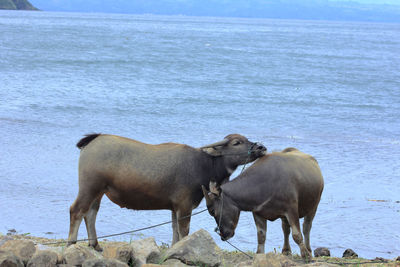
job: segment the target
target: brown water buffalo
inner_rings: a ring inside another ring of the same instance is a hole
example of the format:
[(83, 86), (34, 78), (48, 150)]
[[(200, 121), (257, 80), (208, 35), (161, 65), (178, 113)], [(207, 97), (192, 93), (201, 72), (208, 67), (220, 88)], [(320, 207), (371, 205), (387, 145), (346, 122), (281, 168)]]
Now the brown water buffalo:
[(203, 197), (201, 185), (208, 185), (211, 180), (218, 184), (226, 182), (238, 165), (253, 161), (265, 154), (266, 148), (261, 144), (251, 142), (243, 136), (236, 134), (229, 135), (219, 142), (199, 148), (194, 148), (183, 144), (169, 143), (154, 145), (146, 144), (130, 139), (114, 135), (92, 134), (85, 137), (78, 142), (77, 147), (81, 149), (79, 164), (79, 194), (70, 209), (70, 227), (68, 244), (76, 243), (79, 226), (84, 217), (89, 239), (89, 245), (97, 250), (101, 250), (97, 240), (95, 222), (101, 199), (104, 194), (112, 201), (122, 207), (137, 210), (144, 210), (167, 209), (172, 211), (173, 244), (188, 234), (192, 209), (198, 206)]
[[(264, 253), (264, 248), (266, 236), (266, 220), (273, 221), (281, 217), (284, 236), (284, 242), (282, 253), (287, 254), (291, 253), (289, 242), (290, 229), (292, 229), (292, 237), (299, 246), (303, 258), (311, 258), (310, 233), (312, 222), (316, 212), (324, 186), (323, 178), (317, 162), (313, 157), (293, 148), (288, 148), (280, 152), (275, 152), (259, 158), (255, 163), (236, 178), (220, 187), (210, 185), (211, 193), (203, 186), (203, 191), (209, 212), (216, 220), (222, 241), (232, 237), (238, 222), (241, 211), (252, 211), (257, 229), (258, 246), (257, 253)], [(300, 230), (299, 218), (304, 217), (303, 230), (305, 245)]]

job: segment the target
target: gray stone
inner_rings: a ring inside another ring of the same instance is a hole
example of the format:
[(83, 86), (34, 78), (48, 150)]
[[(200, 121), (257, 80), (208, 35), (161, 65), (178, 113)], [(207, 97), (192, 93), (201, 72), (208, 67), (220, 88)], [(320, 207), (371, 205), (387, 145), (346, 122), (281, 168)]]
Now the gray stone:
[(139, 267), (147, 263), (158, 263), (160, 260), (160, 250), (157, 245), (154, 239), (155, 238), (145, 238), (147, 239), (131, 241), (133, 242), (129, 245), (131, 246), (133, 250), (134, 266)]
[[(66, 248), (64, 247), (56, 247), (42, 246), (42, 248), (38, 251), (51, 251), (57, 254), (57, 264), (62, 264), (64, 260), (63, 255), (64, 252)], [(36, 246), (39, 248), (40, 248), (40, 246)]]
[(267, 260), (267, 254), (256, 254), (254, 258), (254, 260), (251, 266), (254, 267), (281, 267), (280, 261), (274, 257), (273, 256), (269, 256)]
[(177, 259), (188, 265), (213, 266), (219, 266), (221, 262), (220, 258), (217, 253), (219, 249), (214, 241), (208, 232), (202, 229), (190, 235), (185, 237), (168, 250), (165, 255), (165, 259)]
[(162, 263), (163, 266), (174, 267), (185, 267), (190, 266), (183, 263), (179, 260), (175, 259), (170, 259)]
[(381, 257), (376, 257), (374, 260), (374, 261), (387, 262), (387, 260)]
[(342, 257), (345, 258), (358, 258), (358, 254), (356, 253), (351, 249), (346, 249), (344, 252)]
[(100, 253), (96, 251), (92, 248), (87, 246), (76, 244), (69, 246), (64, 252), (63, 256), (64, 256), (65, 263), (73, 265), (82, 265), (83, 262), (88, 259), (101, 259), (102, 257)]
[(334, 264), (323, 262), (316, 262), (314, 263), (313, 263), (302, 265), (304, 267), (336, 267), (340, 266), (338, 264)]
[(253, 262), (251, 266), (254, 267), (280, 267), (284, 266), (287, 267), (292, 266), (296, 266), (297, 264), (291, 260), (286, 256), (282, 254), (277, 254), (270, 252), (272, 253), (264, 254), (256, 254), (254, 258)]
[(83, 262), (82, 267), (129, 267), (128, 264), (127, 264), (116, 259), (106, 259), (102, 258), (104, 259), (88, 259)]
[(48, 250), (44, 250), (42, 251), (37, 251), (29, 261), (27, 265), (27, 267), (56, 267), (57, 265), (58, 260), (58, 256), (56, 252)]
[(251, 267), (253, 262), (250, 260), (248, 261), (246, 261), (240, 262), (234, 265), (234, 267)]
[(106, 258), (112, 259), (116, 259), (122, 262), (127, 263), (130, 261), (133, 256), (133, 247), (128, 244), (121, 244), (115, 243), (117, 244), (108, 244), (103, 246), (103, 257)]
[(30, 240), (7, 240), (0, 248), (1, 250), (10, 251), (12, 252), (21, 259), (26, 265), (28, 261), (29, 261), (36, 251), (36, 248), (34, 243)]
[(11, 236), (7, 236), (7, 235), (5, 236), (0, 236), (0, 247), (6, 242), (10, 240), (11, 240), (15, 239)]
[(315, 257), (330, 256), (330, 250), (328, 248), (324, 247), (319, 247), (314, 250), (314, 255)]
[(0, 250), (0, 267), (24, 267), (24, 264), (22, 260), (18, 257), (11, 251), (8, 251)]

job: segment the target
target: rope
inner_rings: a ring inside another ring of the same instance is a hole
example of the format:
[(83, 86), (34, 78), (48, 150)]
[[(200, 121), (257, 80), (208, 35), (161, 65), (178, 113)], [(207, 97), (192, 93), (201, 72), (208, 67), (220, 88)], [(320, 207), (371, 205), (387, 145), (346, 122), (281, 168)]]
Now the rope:
[(249, 149), (248, 153), (248, 157), (246, 159), (245, 164), (244, 164), (240, 173), (241, 174), (242, 174), (248, 162), (248, 161), (250, 158), (251, 153)]
[[(122, 235), (129, 234), (146, 230), (154, 228), (171, 223), (172, 223), (172, 219), (171, 221), (169, 221), (146, 227), (133, 230), (124, 232), (106, 235), (101, 236), (97, 237), (97, 239), (101, 239), (111, 237), (118, 236)], [(181, 218), (178, 219), (181, 220), (182, 220), (199, 214), (203, 212), (207, 211), (207, 209), (205, 209), (198, 212), (196, 212), (190, 215), (185, 216)], [(49, 245), (66, 243), (68, 241), (57, 241), (59, 242), (54, 242), (40, 243), (43, 245)], [(73, 242), (81, 242), (93, 240), (97, 240), (95, 239), (80, 239)]]
[[(100, 236), (96, 239), (101, 239), (111, 237), (134, 233), (154, 228), (171, 223), (172, 223), (172, 219), (171, 221), (169, 221), (154, 225), (137, 229), (129, 231), (118, 233)], [(251, 149), (253, 148), (254, 144), (253, 144), (247, 153), (248, 157), (247, 157), (240, 174), (243, 172), (250, 158), (251, 154)], [(237, 250), (252, 259), (253, 257), (248, 254), (232, 244), (227, 240), (225, 240), (225, 241)], [(47, 245), (62, 244), (67, 242), (69, 241), (60, 241), (56, 242), (52, 242), (40, 243), (43, 245)], [(208, 210), (209, 209), (205, 209), (198, 212), (183, 217), (178, 220), (180, 220), (185, 219), (189, 217), (197, 215), (203, 212)], [(73, 242), (83, 242), (93, 240), (97, 240), (95, 239), (91, 239), (88, 238), (84, 239), (79, 239)], [(240, 155), (245, 153), (238, 153), (234, 154), (223, 154), (222, 156), (236, 155)], [(222, 206), (221, 208), (221, 213), (219, 221), (220, 225), (221, 222), (222, 216)], [(216, 228), (216, 232), (219, 230), (219, 224), (218, 227)]]
[(226, 242), (238, 251), (247, 256), (251, 259), (253, 259), (253, 256), (250, 255), (237, 247), (231, 243), (227, 240), (225, 240)]
[[(223, 198), (223, 192), (221, 192), (221, 204), (219, 220), (218, 225), (215, 229), (215, 232), (219, 235), (221, 236), (220, 229), (220, 227), (222, 219), (223, 203), (224, 205)], [(226, 242), (238, 251), (247, 256), (251, 259), (253, 259), (253, 257), (247, 253), (237, 247), (227, 240), (222, 240)]]

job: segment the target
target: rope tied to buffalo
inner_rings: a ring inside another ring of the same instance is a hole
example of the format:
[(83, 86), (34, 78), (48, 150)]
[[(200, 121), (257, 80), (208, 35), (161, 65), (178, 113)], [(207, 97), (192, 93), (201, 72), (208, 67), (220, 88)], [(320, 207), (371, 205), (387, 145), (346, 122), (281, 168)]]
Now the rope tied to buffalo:
[[(172, 220), (169, 221), (153, 225), (147, 227), (139, 228), (134, 230), (123, 232), (113, 234), (105, 235), (97, 237), (97, 239), (101, 239), (106, 238), (118, 236), (135, 233), (138, 232), (154, 228), (168, 224), (172, 223)], [(193, 213), (190, 215), (185, 216), (181, 218), (178, 219), (181, 220), (197, 215), (206, 211), (207, 211), (207, 209), (203, 209), (203, 210)], [(53, 245), (66, 243), (68, 241), (57, 241), (59, 242), (54, 242), (40, 243), (43, 245)], [(85, 239), (79, 239), (73, 242), (83, 242), (92, 240), (96, 240), (87, 238)]]

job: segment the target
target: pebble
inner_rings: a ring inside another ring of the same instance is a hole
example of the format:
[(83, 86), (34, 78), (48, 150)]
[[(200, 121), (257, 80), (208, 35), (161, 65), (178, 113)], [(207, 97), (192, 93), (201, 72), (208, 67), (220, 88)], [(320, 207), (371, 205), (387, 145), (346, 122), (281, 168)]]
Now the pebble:
[(344, 252), (342, 257), (345, 258), (358, 258), (358, 254), (356, 253), (351, 249), (346, 249)]
[(319, 247), (314, 250), (314, 255), (315, 257), (330, 256), (330, 250), (328, 248), (324, 247)]

